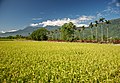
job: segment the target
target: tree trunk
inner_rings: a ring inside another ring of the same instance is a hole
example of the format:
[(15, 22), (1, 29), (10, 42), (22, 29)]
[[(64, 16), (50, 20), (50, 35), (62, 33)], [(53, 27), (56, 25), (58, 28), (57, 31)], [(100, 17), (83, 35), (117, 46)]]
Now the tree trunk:
[(80, 33), (79, 31), (79, 40), (81, 40)]
[(97, 26), (96, 29), (96, 41), (98, 41), (98, 37)]
[(58, 35), (56, 31), (56, 41), (58, 39)]
[(59, 32), (59, 40), (61, 40), (61, 32)]
[(101, 40), (103, 43), (103, 29), (101, 24)]
[(84, 39), (84, 29), (83, 31), (83, 41)]
[(108, 31), (108, 26), (107, 29), (107, 44), (109, 42), (108, 39), (109, 36)]
[(54, 40), (54, 34), (52, 32), (52, 40)]
[(91, 27), (91, 40), (93, 40), (93, 32)]

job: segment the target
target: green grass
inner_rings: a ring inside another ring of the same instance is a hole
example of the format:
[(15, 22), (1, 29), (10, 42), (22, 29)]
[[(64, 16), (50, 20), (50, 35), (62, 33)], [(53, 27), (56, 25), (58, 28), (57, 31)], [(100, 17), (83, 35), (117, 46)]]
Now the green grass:
[(98, 82), (104, 83), (102, 82), (109, 83), (119, 83), (120, 81), (120, 46), (107, 44), (91, 44), (71, 43), (66, 43), (48, 42), (44, 42), (20, 41), (1, 41), (0, 44), (0, 83), (8, 83), (15, 82), (22, 83), (26, 82), (35, 83), (33, 82), (40, 83), (49, 83), (47, 82), (56, 83), (77, 83), (81, 82), (86, 83), (100, 83)]
[(13, 39), (0, 39), (0, 41), (13, 41)]

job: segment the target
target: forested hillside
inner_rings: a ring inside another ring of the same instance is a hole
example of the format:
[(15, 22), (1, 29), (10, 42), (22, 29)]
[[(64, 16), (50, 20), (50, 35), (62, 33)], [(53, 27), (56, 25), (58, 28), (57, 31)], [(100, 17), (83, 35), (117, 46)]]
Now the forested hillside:
[[(110, 37), (115, 38), (120, 38), (120, 18), (118, 19), (111, 20), (111, 24), (108, 25), (104, 23), (102, 24), (103, 30), (103, 32), (104, 36), (108, 34), (106, 33), (108, 31), (106, 31), (108, 27), (109, 29), (108, 33), (109, 33), (109, 39)], [(87, 27), (87, 29), (86, 27), (84, 31), (85, 35), (85, 39), (86, 38), (90, 37), (91, 32), (89, 27)], [(98, 27), (98, 37), (102, 36), (101, 35), (101, 28), (100, 30), (101, 25), (99, 23), (97, 27)], [(96, 27), (93, 26), (92, 31), (93, 29), (93, 35), (95, 36), (96, 31)]]
[[(103, 30), (102, 29), (103, 33), (102, 31), (103, 35), (103, 37), (106, 38), (107, 34), (107, 27), (108, 29), (108, 36), (109, 34), (108, 38), (120, 38), (120, 18), (117, 19), (110, 20), (110, 22), (112, 23), (107, 25), (106, 23), (102, 23), (97, 25), (97, 33), (99, 40), (101, 37), (101, 26)], [(28, 36), (34, 31), (40, 28), (41, 27), (26, 27), (25, 29), (21, 30), (20, 30), (13, 32), (0, 33), (0, 37), (15, 36), (17, 35)], [(93, 35), (92, 33), (93, 36), (93, 39), (95, 39), (96, 33), (96, 26), (91, 27), (93, 28), (87, 27), (85, 27), (84, 30), (84, 39), (90, 39), (91, 37), (91, 28), (92, 30)], [(45, 28), (49, 30), (50, 32), (51, 30), (54, 37), (56, 35), (54, 34), (59, 34), (59, 33), (56, 33), (56, 29), (57, 31), (58, 32), (59, 32), (60, 27), (58, 26), (46, 26)], [(77, 31), (76, 29), (75, 32), (74, 36), (76, 37), (81, 36), (81, 39), (83, 35), (83, 31), (82, 29), (81, 31), (82, 27), (76, 27)], [(95, 23), (96, 22), (93, 22), (93, 26)]]

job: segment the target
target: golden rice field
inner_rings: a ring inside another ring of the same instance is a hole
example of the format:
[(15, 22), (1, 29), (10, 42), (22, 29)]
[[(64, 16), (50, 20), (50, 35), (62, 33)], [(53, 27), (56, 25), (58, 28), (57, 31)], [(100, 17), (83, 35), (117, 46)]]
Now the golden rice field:
[(120, 83), (120, 47), (119, 45), (107, 44), (94, 44), (74, 43), (70, 43), (46, 42), (42, 42), (22, 41), (1, 41), (0, 44), (0, 83)]

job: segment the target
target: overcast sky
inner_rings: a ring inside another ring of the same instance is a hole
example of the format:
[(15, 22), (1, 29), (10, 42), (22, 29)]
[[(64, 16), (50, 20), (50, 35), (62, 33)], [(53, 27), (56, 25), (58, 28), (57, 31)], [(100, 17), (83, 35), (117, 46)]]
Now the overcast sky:
[(26, 27), (27, 26), (45, 26), (49, 25), (53, 26), (57, 25), (61, 26), (64, 23), (72, 21), (75, 25), (76, 23), (76, 26), (80, 26), (85, 25), (86, 27), (89, 23), (90, 22), (97, 19), (101, 17), (105, 17), (107, 19), (111, 19), (120, 18), (120, 0), (0, 0), (0, 31), (5, 31), (22, 29)]

